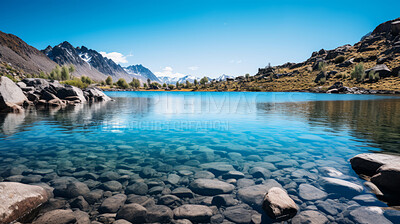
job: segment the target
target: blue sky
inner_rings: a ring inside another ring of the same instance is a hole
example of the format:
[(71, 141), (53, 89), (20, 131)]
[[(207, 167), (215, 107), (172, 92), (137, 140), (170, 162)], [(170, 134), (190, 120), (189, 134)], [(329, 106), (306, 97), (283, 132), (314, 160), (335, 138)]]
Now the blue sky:
[(298, 62), (306, 60), (312, 52), (322, 48), (331, 49), (346, 44), (354, 44), (363, 36), (382, 22), (400, 17), (400, 1), (310, 1), (256, 1), (250, 0), (242, 1), (230, 0), (172, 1), (152, 0), (139, 1), (107, 0), (86, 1), (46, 0), (1, 0), (0, 31), (17, 35), (29, 44), (39, 49), (43, 49), (48, 45), (55, 45), (66, 40), (75, 46), (83, 45), (95, 50), (108, 53), (117, 52), (122, 55), (114, 53), (121, 65), (142, 64), (158, 74), (185, 74), (215, 77), (224, 74), (231, 75), (256, 74), (258, 67), (263, 67), (270, 63), (274, 65), (290, 62)]

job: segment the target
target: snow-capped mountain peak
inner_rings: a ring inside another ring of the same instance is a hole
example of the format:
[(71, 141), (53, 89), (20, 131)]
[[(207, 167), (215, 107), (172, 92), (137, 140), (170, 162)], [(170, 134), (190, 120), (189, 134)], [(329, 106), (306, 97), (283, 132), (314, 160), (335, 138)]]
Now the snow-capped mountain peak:
[(218, 81), (226, 81), (227, 78), (235, 78), (233, 76), (229, 76), (224, 74), (219, 77), (214, 80)]
[(183, 76), (179, 75), (180, 76), (161, 76), (157, 77), (161, 80), (162, 83), (171, 84), (176, 84), (176, 82), (182, 83), (186, 83), (186, 81), (190, 81), (188, 82), (193, 83), (195, 79), (198, 80), (199, 80), (199, 78), (194, 76), (188, 75)]

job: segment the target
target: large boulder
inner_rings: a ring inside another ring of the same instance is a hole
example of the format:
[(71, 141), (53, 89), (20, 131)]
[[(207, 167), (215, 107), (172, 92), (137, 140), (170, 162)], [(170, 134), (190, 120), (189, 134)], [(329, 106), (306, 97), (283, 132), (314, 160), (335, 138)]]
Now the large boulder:
[(382, 166), (377, 170), (377, 174), (375, 175), (371, 178), (371, 182), (373, 183), (381, 189), (384, 190), (392, 192), (398, 194), (400, 194), (400, 164), (388, 164)]
[(175, 219), (187, 219), (193, 222), (197, 222), (206, 223), (210, 222), (210, 219), (213, 214), (212, 210), (208, 207), (203, 205), (199, 205), (187, 204), (179, 207), (173, 210), (174, 215)]
[(104, 92), (96, 88), (92, 88), (87, 88), (85, 91), (89, 99), (94, 99), (92, 100), (96, 102), (103, 101), (111, 101), (111, 98), (107, 96)]
[(363, 153), (365, 154), (360, 154), (350, 159), (351, 164), (356, 173), (361, 175), (365, 175), (371, 177), (371, 181), (379, 188), (379, 193), (384, 192), (392, 193), (400, 195), (400, 156), (385, 154), (381, 154)]
[(21, 106), (23, 103), (28, 101), (27, 97), (26, 97), (21, 89), (10, 79), (7, 77), (3, 76), (1, 77), (0, 78), (0, 110), (9, 110), (15, 107)]
[(85, 98), (82, 90), (76, 87), (68, 85), (63, 86), (65, 87), (57, 88), (57, 94), (56, 94), (58, 98), (63, 99), (68, 99), (68, 97), (74, 97), (78, 98), (81, 102), (86, 102), (86, 100)]
[(381, 78), (383, 77), (387, 77), (391, 75), (391, 70), (384, 64), (379, 64), (377, 65), (372, 68), (365, 71), (367, 75), (368, 74), (372, 71), (378, 74)]
[(281, 220), (285, 220), (289, 219), (293, 217), (297, 214), (298, 208), (296, 204), (283, 189), (275, 187), (272, 187), (267, 193), (264, 198), (263, 204), (262, 207), (264, 210), (271, 218)]
[(191, 183), (190, 187), (193, 192), (203, 195), (213, 195), (224, 194), (232, 192), (235, 188), (234, 185), (230, 184), (227, 183), (222, 181), (209, 179), (197, 179)]
[(0, 223), (10, 223), (27, 214), (44, 203), (48, 200), (48, 195), (45, 189), (39, 186), (28, 185), (19, 183), (11, 182), (0, 182)]
[(36, 90), (40, 91), (44, 89), (49, 87), (50, 86), (48, 81), (44, 79), (38, 78), (27, 78), (21, 81), (26, 84), (27, 87), (34, 87)]
[(352, 167), (355, 172), (359, 174), (363, 174), (368, 176), (372, 176), (376, 174), (378, 169), (379, 168), (384, 165), (386, 165), (391, 166), (396, 164), (400, 164), (400, 156), (391, 155), (387, 154), (369, 153), (363, 153), (365, 154), (361, 154), (357, 155), (350, 159), (350, 162)]

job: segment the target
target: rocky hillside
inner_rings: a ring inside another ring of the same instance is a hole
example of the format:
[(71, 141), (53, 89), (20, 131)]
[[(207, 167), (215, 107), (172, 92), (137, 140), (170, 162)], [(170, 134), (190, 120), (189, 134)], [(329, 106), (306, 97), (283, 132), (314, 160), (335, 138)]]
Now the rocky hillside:
[(158, 82), (161, 83), (161, 81), (147, 68), (140, 64), (138, 65), (132, 65), (125, 68), (124, 68), (127, 73), (132, 75), (136, 75), (142, 77), (146, 80), (149, 79), (152, 81)]
[(11, 34), (7, 34), (0, 31), (0, 73), (5, 74), (16, 75), (16, 73), (25, 73), (36, 74), (40, 72), (40, 71), (49, 72), (57, 65), (44, 54), (35, 48), (29, 45), (22, 40), (16, 36)]
[[(400, 93), (400, 79), (399, 75), (400, 67), (400, 18), (380, 24), (373, 32), (363, 37), (358, 43), (351, 45), (344, 45), (332, 50), (328, 50), (322, 49), (312, 53), (311, 57), (305, 61), (300, 63), (288, 63), (278, 66), (260, 68), (257, 74), (246, 78), (241, 76), (232, 81), (216, 83), (214, 89), (261, 91), (301, 91), (308, 90), (320, 92), (324, 92), (329, 90), (337, 92), (344, 92), (363, 93), (363, 89), (373, 90), (368, 93), (375, 93), (375, 90), (383, 90)], [(354, 72), (356, 67), (358, 72)]]

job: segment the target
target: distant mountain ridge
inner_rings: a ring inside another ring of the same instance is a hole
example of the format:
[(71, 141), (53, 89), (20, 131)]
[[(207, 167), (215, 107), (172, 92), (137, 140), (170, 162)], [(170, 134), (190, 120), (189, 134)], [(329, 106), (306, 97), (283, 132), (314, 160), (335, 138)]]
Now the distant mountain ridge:
[[(196, 77), (191, 75), (187, 75), (182, 77), (178, 76), (177, 77), (165, 76), (158, 76), (159, 80), (160, 78), (161, 83), (172, 84), (176, 84), (176, 82), (182, 83), (186, 83), (186, 81), (189, 81), (190, 83), (194, 83), (194, 80), (200, 81), (202, 77)], [(224, 74), (214, 79), (207, 77), (209, 81), (215, 80), (216, 81), (226, 81), (227, 78), (234, 78), (234, 76), (229, 76)]]
[(132, 65), (124, 68), (124, 69), (128, 74), (141, 76), (145, 78), (146, 80), (149, 79), (152, 81), (158, 82), (161, 83), (161, 80), (156, 76), (147, 68), (140, 64), (138, 65)]
[(12, 34), (8, 34), (0, 31), (0, 61), (2, 62), (12, 64), (10, 65), (16, 69), (19, 69), (26, 73), (32, 73), (36, 74), (40, 72), (40, 71), (49, 72), (57, 65), (44, 54), (37, 49), (29, 45), (18, 37)]

